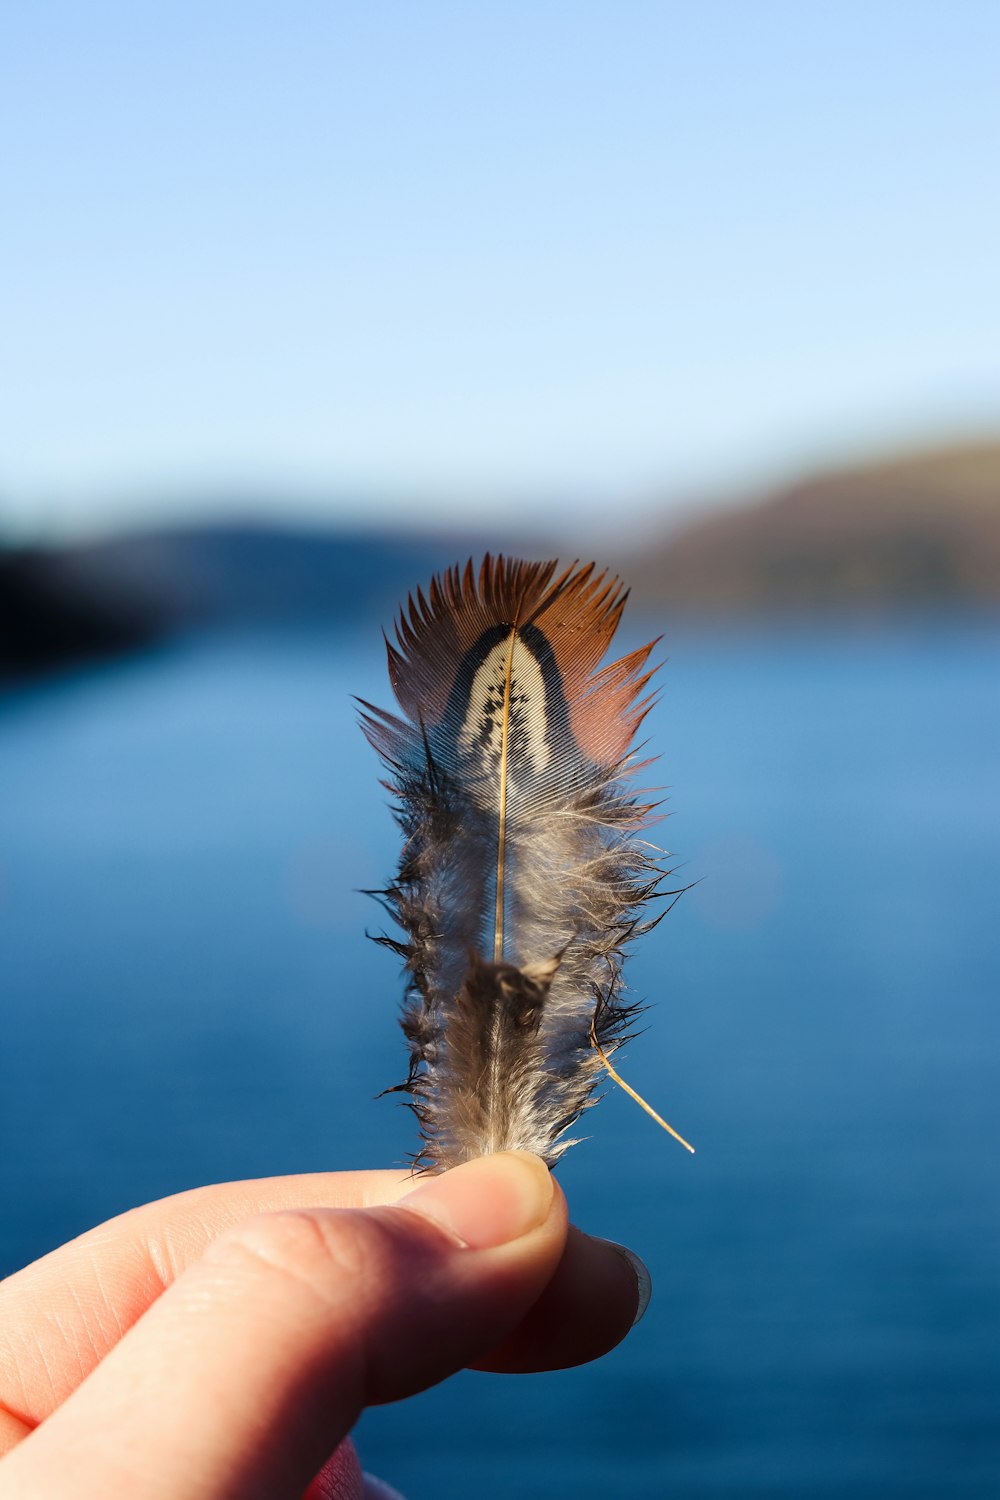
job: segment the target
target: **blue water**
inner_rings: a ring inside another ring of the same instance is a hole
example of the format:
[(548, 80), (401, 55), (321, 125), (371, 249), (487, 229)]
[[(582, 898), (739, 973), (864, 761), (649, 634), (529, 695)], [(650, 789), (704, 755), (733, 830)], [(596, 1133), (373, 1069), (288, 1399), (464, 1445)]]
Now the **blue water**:
[[(645, 1321), (616, 1353), (580, 1371), (533, 1377), (462, 1376), (409, 1403), (368, 1413), (358, 1434), (365, 1462), (418, 1500), (552, 1497), (975, 1497), (1000, 1494), (1000, 904), (1000, 630), (986, 625), (915, 625), (878, 630), (760, 629), (674, 633), (651, 731), (672, 813), (661, 834), (697, 885), (635, 955), (630, 979), (653, 1004), (647, 1033), (630, 1048), (627, 1076), (699, 1147), (691, 1159), (618, 1094), (590, 1115), (591, 1138), (568, 1156), (559, 1174), (583, 1227), (634, 1245), (651, 1266), (656, 1291)], [(207, 639), (12, 695), (0, 707), (0, 1267), (7, 1271), (116, 1211), (198, 1182), (402, 1160), (414, 1145), (410, 1115), (376, 1093), (402, 1076), (395, 963), (362, 936), (380, 914), (356, 892), (389, 873), (397, 845), (372, 756), (354, 725), (349, 694), (388, 699), (376, 633)]]

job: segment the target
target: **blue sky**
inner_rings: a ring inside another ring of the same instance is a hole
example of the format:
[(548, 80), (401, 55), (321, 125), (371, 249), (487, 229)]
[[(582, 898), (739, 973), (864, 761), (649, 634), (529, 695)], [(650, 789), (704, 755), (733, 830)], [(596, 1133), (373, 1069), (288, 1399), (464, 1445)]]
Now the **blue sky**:
[(1000, 426), (1000, 5), (989, 3), (628, 3), (467, 3), (51, 3), (6, 8), (0, 48), (0, 519), (29, 532), (127, 524), (276, 493), (297, 512), (451, 519), (466, 506), (502, 503), (526, 518), (574, 505), (584, 524), (615, 525), (630, 507), (687, 505), (850, 453)]

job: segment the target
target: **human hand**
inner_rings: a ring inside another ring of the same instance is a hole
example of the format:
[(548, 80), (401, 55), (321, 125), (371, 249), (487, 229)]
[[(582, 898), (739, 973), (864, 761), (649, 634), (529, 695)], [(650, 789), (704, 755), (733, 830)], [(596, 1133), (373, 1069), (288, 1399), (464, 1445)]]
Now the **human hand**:
[(504, 1153), (422, 1180), (397, 1172), (318, 1174), (201, 1188), (128, 1212), (70, 1243), (0, 1284), (0, 1500), (178, 1500), (360, 1500), (366, 1491), (347, 1434), (364, 1407), (411, 1395), (467, 1365), (510, 1372), (560, 1368), (595, 1358), (621, 1341), (649, 1296), (622, 1250), (568, 1227), (563, 1193), (541, 1161), (524, 1153)]

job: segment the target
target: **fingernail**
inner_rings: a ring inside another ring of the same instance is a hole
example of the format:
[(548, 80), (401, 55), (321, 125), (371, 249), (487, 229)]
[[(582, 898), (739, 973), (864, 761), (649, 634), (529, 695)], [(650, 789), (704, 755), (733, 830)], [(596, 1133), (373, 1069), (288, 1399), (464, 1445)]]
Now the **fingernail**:
[(629, 1248), (611, 1240), (604, 1239), (600, 1241), (615, 1250), (626, 1262), (635, 1279), (638, 1297), (637, 1307), (631, 1327), (633, 1327), (641, 1321), (648, 1307), (652, 1293), (652, 1282), (650, 1272), (641, 1259)]
[(474, 1249), (494, 1248), (517, 1240), (545, 1222), (551, 1209), (555, 1190), (549, 1170), (540, 1159), (526, 1152), (503, 1152), (465, 1163), (439, 1176), (426, 1179), (396, 1205), (426, 1217), (464, 1247)]

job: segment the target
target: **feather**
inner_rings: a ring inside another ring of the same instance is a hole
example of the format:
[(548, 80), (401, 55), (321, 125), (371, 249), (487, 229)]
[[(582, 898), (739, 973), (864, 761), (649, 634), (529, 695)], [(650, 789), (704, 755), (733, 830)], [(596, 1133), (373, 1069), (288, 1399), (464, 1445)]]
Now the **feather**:
[(619, 581), (591, 566), (523, 562), (487, 554), (479, 570), (451, 568), (408, 602), (387, 645), (389, 673), (402, 718), (362, 702), (362, 727), (386, 767), (405, 843), (396, 879), (379, 896), (407, 939), (379, 938), (404, 957), (409, 982), (402, 1022), (411, 1053), (405, 1089), (420, 1121), (424, 1143), (417, 1162), (436, 1171), (489, 1152), (525, 1148), (553, 1164), (573, 1142), (566, 1134), (593, 1099), (596, 1082), (625, 1035), (637, 1008), (622, 1001), (623, 949), (656, 921), (643, 916), (644, 903), (658, 893), (664, 873), (642, 835), (653, 809), (630, 792), (626, 779), (637, 767), (632, 740), (650, 705), (648, 660), (655, 641), (601, 668), (627, 597)]

